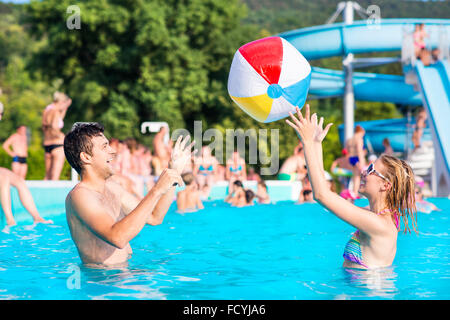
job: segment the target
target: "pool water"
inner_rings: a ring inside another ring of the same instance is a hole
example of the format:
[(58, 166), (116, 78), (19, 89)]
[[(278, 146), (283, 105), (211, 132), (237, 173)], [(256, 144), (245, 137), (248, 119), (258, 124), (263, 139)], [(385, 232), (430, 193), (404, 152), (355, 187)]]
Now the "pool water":
[(297, 205), (289, 201), (243, 208), (233, 208), (221, 201), (207, 202), (203, 211), (183, 214), (177, 213), (173, 204), (162, 225), (145, 227), (131, 243), (134, 253), (128, 265), (106, 269), (90, 269), (82, 265), (70, 236), (63, 212), (43, 217), (54, 219), (55, 225), (38, 225), (33, 227), (25, 222), (5, 233), (0, 233), (0, 299), (269, 299), (450, 299), (449, 239), (449, 222), (450, 199), (431, 199), (443, 211), (427, 214), (417, 213), (420, 235), (399, 233), (397, 254), (392, 267), (369, 271), (347, 270), (342, 268), (344, 247), (353, 229), (317, 204)]

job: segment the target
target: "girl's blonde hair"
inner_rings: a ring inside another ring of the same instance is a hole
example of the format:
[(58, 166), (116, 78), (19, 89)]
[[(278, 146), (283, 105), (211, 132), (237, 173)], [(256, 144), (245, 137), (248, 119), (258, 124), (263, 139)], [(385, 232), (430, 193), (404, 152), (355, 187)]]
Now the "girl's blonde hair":
[(66, 94), (58, 91), (56, 91), (53, 95), (53, 102), (57, 102), (64, 101), (68, 100), (69, 98)]
[(387, 195), (386, 201), (389, 208), (393, 214), (397, 215), (397, 217), (392, 217), (398, 219), (402, 218), (403, 223), (405, 227), (404, 232), (411, 232), (408, 218), (410, 218), (413, 230), (418, 234), (417, 225), (417, 211), (415, 203), (415, 181), (412, 169), (407, 162), (385, 154), (383, 154), (379, 158), (385, 168), (385, 176), (390, 182), (392, 187), (390, 191)]

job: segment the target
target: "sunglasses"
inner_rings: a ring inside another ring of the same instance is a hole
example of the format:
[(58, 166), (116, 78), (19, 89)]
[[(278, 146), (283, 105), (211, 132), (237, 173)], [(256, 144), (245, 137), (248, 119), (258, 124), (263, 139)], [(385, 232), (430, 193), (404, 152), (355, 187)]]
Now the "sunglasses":
[(364, 176), (371, 175), (369, 174), (374, 174), (385, 180), (389, 182), (389, 180), (383, 175), (374, 169), (374, 163), (370, 164), (368, 168), (363, 173)]

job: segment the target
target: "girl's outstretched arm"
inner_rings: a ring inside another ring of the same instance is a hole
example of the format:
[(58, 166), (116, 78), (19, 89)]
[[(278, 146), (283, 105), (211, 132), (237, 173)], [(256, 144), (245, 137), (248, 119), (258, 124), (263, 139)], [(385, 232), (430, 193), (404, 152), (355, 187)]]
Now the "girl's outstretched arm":
[[(322, 155), (322, 142), (332, 124), (328, 124), (323, 130), (319, 125), (316, 113), (309, 117), (309, 105), (306, 105), (305, 117), (303, 117), (299, 109), (297, 108), (298, 119), (291, 114), (292, 121), (286, 120), (289, 125), (294, 128), (304, 145), (305, 157), (309, 175), (315, 199), (338, 217), (362, 231), (368, 234), (379, 234), (385, 230), (379, 218), (368, 210), (360, 208), (345, 200), (333, 192), (329, 190), (324, 173)], [(324, 123), (321, 119), (320, 123)]]

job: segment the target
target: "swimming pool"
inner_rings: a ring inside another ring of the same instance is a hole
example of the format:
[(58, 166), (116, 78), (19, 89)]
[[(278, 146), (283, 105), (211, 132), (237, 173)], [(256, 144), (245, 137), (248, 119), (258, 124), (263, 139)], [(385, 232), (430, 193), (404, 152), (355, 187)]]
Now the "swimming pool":
[(134, 253), (127, 266), (107, 269), (90, 269), (82, 266), (68, 230), (64, 212), (41, 213), (45, 217), (52, 218), (56, 224), (30, 227), (31, 220), (24, 221), (8, 234), (0, 233), (0, 299), (239, 299), (450, 299), (449, 238), (449, 220), (450, 200), (441, 198), (431, 200), (444, 211), (418, 215), (421, 236), (400, 234), (396, 259), (392, 267), (373, 271), (347, 271), (341, 267), (343, 249), (353, 229), (316, 204), (295, 205), (292, 201), (283, 201), (276, 204), (239, 208), (233, 208), (221, 201), (207, 202), (203, 211), (178, 215), (173, 204), (162, 225), (154, 227), (147, 226), (131, 243)]

